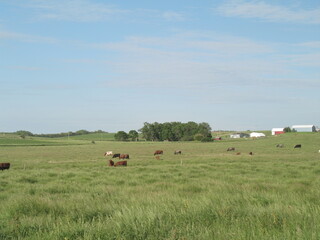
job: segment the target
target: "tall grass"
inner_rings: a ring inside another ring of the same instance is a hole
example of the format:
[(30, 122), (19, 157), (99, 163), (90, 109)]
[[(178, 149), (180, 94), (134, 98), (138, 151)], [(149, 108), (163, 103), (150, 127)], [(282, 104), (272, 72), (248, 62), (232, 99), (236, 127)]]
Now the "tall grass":
[[(0, 172), (0, 239), (309, 239), (320, 239), (320, 195), (319, 134), (287, 134), (279, 137), (268, 137), (264, 139), (232, 140), (209, 143), (183, 142), (172, 143), (128, 142), (99, 142), (95, 144), (56, 146), (1, 147), (0, 154), (1, 161), (11, 162), (12, 166), (9, 171)], [(129, 153), (128, 167), (117, 168), (108, 166), (103, 154), (107, 150), (123, 153)], [(164, 149), (164, 154), (159, 161), (154, 158), (153, 152), (158, 149)], [(230, 146), (234, 146), (241, 155), (225, 151)], [(302, 149), (293, 149), (293, 144), (302, 144)], [(182, 155), (173, 155), (175, 149), (182, 150)], [(275, 148), (276, 143), (283, 143), (285, 148)], [(249, 156), (251, 150), (255, 155)]]

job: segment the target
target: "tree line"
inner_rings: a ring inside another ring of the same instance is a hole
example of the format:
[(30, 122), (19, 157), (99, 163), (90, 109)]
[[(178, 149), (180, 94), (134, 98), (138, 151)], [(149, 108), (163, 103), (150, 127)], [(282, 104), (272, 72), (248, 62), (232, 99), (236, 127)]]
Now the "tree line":
[(212, 141), (211, 128), (209, 124), (204, 122), (200, 123), (196, 123), (191, 121), (186, 123), (176, 122), (170, 122), (160, 123), (156, 122), (152, 123), (145, 122), (143, 127), (139, 130), (144, 138), (148, 141), (165, 141), (163, 140), (172, 141), (191, 141), (195, 140), (200, 141)]
[(15, 134), (16, 134), (23, 138), (27, 136), (45, 137), (51, 138), (55, 138), (71, 136), (84, 135), (94, 133), (108, 133), (101, 130), (94, 131), (92, 132), (85, 130), (79, 130), (75, 132), (70, 131), (68, 132), (59, 133), (49, 134), (33, 134), (32, 132), (24, 130), (20, 130), (15, 132)]

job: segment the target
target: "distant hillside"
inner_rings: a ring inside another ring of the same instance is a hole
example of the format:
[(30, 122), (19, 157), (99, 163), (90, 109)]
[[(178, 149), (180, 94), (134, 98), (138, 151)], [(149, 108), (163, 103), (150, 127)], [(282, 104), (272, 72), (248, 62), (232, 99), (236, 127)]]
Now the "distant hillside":
[(97, 141), (114, 141), (114, 137), (115, 133), (108, 133), (105, 132), (101, 133), (90, 133), (81, 135), (69, 136), (70, 137), (66, 136), (58, 139), (68, 139), (68, 138), (72, 140), (80, 140)]
[(50, 146), (65, 145), (84, 144), (80, 142), (70, 142), (66, 140), (62, 139), (57, 139), (38, 137), (30, 137), (28, 136), (23, 138), (20, 136), (15, 134), (9, 133), (2, 134), (1, 132), (0, 137), (0, 146)]

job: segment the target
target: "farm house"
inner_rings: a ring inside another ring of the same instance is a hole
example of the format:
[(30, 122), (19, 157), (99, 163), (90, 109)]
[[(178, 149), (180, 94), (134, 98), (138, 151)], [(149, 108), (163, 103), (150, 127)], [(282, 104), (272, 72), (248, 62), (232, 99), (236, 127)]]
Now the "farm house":
[(316, 132), (316, 127), (313, 125), (293, 125), (291, 128), (291, 129), (296, 131), (299, 132)]
[(271, 133), (272, 131), (272, 135), (277, 135), (285, 133), (284, 128), (272, 128)]
[(252, 132), (251, 134), (250, 132), (250, 137), (252, 138), (265, 137), (265, 134), (263, 133)]
[(249, 134), (243, 133), (234, 133), (230, 135), (230, 138), (245, 138), (249, 137)]

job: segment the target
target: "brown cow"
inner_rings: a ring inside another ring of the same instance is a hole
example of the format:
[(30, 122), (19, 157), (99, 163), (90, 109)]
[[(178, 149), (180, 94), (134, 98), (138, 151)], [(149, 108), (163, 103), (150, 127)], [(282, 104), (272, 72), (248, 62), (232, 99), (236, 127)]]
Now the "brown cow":
[(9, 170), (10, 166), (10, 163), (0, 163), (0, 170), (2, 170), (2, 171), (6, 169)]
[(114, 166), (114, 167), (119, 166), (127, 166), (127, 161), (118, 161), (120, 162), (116, 162)]
[(249, 152), (249, 155), (253, 155), (253, 152)]
[(109, 166), (114, 166), (114, 161), (110, 160), (109, 161), (108, 167)]
[(119, 159), (129, 159), (129, 154), (121, 154), (119, 157)]
[(236, 155), (240, 155), (242, 153), (238, 152), (237, 151)]
[(163, 154), (163, 150), (156, 150), (154, 154), (155, 155)]

